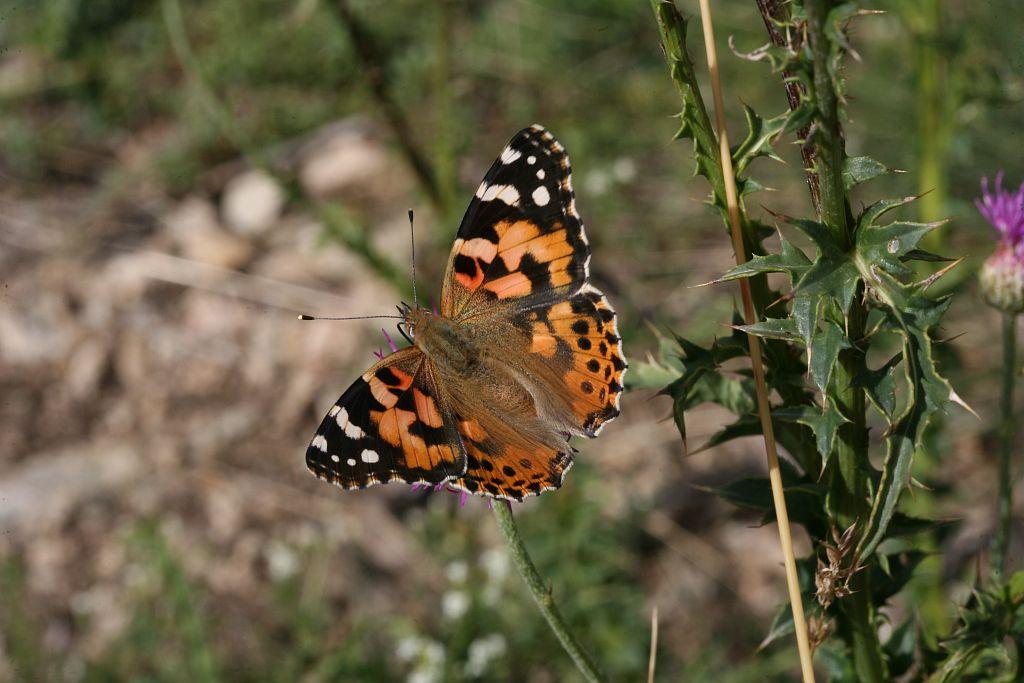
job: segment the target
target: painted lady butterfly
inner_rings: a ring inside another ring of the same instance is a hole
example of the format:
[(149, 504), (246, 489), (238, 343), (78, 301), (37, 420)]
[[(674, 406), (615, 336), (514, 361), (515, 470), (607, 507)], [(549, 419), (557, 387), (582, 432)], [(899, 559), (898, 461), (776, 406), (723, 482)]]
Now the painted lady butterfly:
[(496, 498), (517, 500), (559, 487), (576, 451), (567, 442), (570, 435), (593, 437), (618, 414), (625, 364), (614, 311), (602, 293), (588, 283), (589, 245), (575, 205), (568, 158), (562, 145), (544, 128), (537, 124), (516, 134), (486, 174), (463, 219), (447, 265), (439, 315), (426, 308), (403, 308), (404, 324), (414, 343), (393, 353), (365, 372), (332, 407), (307, 449), (307, 466), (316, 476), (351, 490), (391, 481), (438, 484)]

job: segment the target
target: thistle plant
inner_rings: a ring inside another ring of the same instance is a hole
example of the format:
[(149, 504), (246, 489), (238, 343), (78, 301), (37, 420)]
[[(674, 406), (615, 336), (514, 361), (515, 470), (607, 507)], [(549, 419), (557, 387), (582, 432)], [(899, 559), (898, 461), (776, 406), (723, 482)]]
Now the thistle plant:
[(1017, 316), (1024, 310), (1024, 182), (1015, 193), (1002, 187), (1003, 175), (1000, 171), (996, 178), (994, 191), (990, 191), (987, 177), (982, 182), (982, 197), (975, 201), (979, 211), (993, 225), (1000, 237), (996, 250), (984, 263), (979, 275), (982, 292), (987, 302), (1002, 312), (1003, 324), (1003, 356), (1001, 403), (998, 515), (998, 527), (994, 542), (991, 566), (994, 577), (1000, 578), (1005, 568), (1011, 528), (1012, 500), (1012, 485), (1011, 464), (1014, 436), (1014, 412), (1013, 397), (1016, 369)]
[[(736, 314), (732, 333), (705, 346), (673, 333), (661, 339), (660, 359), (637, 369), (633, 386), (656, 386), (673, 401), (673, 416), (685, 439), (685, 412), (707, 401), (729, 409), (736, 417), (708, 440), (710, 446), (763, 431), (756, 413), (754, 380), (747, 374), (723, 370), (725, 363), (748, 355), (745, 334), (762, 338), (768, 385), (776, 398), (770, 408), (777, 441), (788, 456), (781, 467), (790, 519), (806, 528), (815, 548), (802, 562), (802, 588), (813, 642), (827, 649), (832, 680), (881, 681), (904, 674), (909, 666), (893, 639), (909, 627), (898, 624), (887, 642), (879, 641), (880, 608), (905, 585), (924, 553), (914, 549), (914, 538), (934, 527), (928, 520), (912, 518), (898, 510), (901, 497), (911, 484), (914, 453), (931, 418), (952, 403), (962, 403), (936, 365), (934, 332), (949, 304), (949, 296), (933, 296), (928, 290), (955, 262), (918, 281), (910, 261), (937, 263), (944, 259), (919, 248), (923, 238), (940, 225), (892, 218), (916, 197), (882, 198), (856, 212), (848, 196), (854, 187), (890, 172), (886, 165), (871, 158), (847, 156), (842, 128), (847, 103), (841, 65), (852, 49), (846, 25), (866, 12), (855, 2), (804, 0), (796, 3), (758, 2), (772, 42), (745, 57), (766, 63), (789, 95), (790, 109), (767, 119), (745, 104), (746, 136), (732, 151), (742, 237), (749, 260), (722, 274), (715, 283), (748, 280), (758, 322), (747, 324)], [(697, 173), (711, 185), (710, 201), (728, 227), (725, 173), (717, 154), (718, 140), (697, 83), (696, 68), (687, 51), (687, 22), (671, 2), (652, 1), (671, 77), (682, 97), (678, 138), (691, 139)], [(752, 215), (745, 204), (762, 186), (750, 173), (757, 158), (778, 158), (774, 147), (790, 136), (801, 145), (816, 216), (794, 217), (768, 211), (773, 227)], [(767, 481), (746, 480), (716, 489), (728, 501), (761, 511), (769, 522), (775, 515)], [(869, 424), (883, 423), (884, 451), (881, 471), (870, 462)], [(789, 607), (780, 610), (766, 643), (794, 630)], [(773, 291), (767, 275), (781, 272), (790, 282), (786, 291)], [(810, 240), (811, 253), (804, 252), (790, 236), (795, 232)], [(872, 349), (895, 349), (882, 364), (875, 363)], [(778, 250), (768, 250), (765, 240), (778, 231)]]

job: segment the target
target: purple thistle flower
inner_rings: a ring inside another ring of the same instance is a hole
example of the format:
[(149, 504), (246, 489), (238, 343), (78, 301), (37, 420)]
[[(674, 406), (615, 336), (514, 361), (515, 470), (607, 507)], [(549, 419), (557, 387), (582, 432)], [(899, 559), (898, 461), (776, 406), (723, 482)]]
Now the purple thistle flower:
[(983, 264), (979, 277), (982, 290), (988, 303), (1000, 309), (1013, 314), (1024, 312), (1024, 182), (1015, 193), (1002, 188), (1003, 172), (998, 172), (994, 192), (990, 192), (987, 178), (982, 179), (982, 197), (974, 202), (982, 215), (993, 225), (1000, 235), (999, 243), (995, 251)]
[(1009, 245), (1024, 257), (1024, 182), (1015, 193), (1002, 188), (1003, 173), (1001, 171), (996, 175), (995, 191), (990, 193), (987, 176), (982, 179), (982, 197), (974, 201), (981, 213), (996, 229), (1000, 234), (1000, 241)]

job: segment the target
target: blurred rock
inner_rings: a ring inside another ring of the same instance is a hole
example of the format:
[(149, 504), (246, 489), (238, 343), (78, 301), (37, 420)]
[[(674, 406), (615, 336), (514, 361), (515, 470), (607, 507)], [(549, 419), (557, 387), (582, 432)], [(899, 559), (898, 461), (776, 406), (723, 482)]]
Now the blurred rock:
[(68, 359), (67, 370), (64, 376), (65, 385), (71, 396), (77, 399), (83, 399), (96, 392), (104, 371), (108, 366), (108, 348), (106, 344), (98, 340), (90, 339), (77, 348)]
[(263, 234), (273, 226), (281, 216), (286, 200), (285, 192), (277, 182), (267, 174), (258, 170), (250, 170), (232, 178), (225, 187), (221, 205), (221, 213), (226, 224), (237, 233), (250, 236)]
[(137, 450), (123, 444), (111, 443), (98, 443), (56, 451), (33, 454), (25, 465), (6, 471), (0, 481), (0, 530), (15, 529), (24, 534), (33, 533), (60, 523), (68, 511), (87, 498), (100, 496), (106, 492), (122, 490), (127, 487), (141, 475), (147, 463)]
[(188, 259), (199, 261), (227, 269), (238, 269), (247, 263), (252, 254), (252, 247), (246, 240), (226, 231), (220, 226), (215, 209), (212, 204), (204, 199), (192, 197), (183, 201), (164, 218), (168, 234), (181, 250), (183, 256)]
[(371, 137), (368, 131), (358, 126), (337, 126), (336, 131), (327, 131), (316, 146), (311, 145), (299, 175), (301, 183), (306, 192), (316, 197), (325, 197), (349, 191), (360, 191), (371, 190), (375, 185), (393, 194), (402, 189), (395, 187), (395, 165), (382, 145)]

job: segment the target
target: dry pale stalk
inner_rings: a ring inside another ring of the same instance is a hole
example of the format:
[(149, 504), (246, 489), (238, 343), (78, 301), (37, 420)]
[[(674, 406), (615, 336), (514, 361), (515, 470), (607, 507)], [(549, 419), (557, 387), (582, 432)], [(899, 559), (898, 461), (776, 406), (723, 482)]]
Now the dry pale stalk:
[[(772, 423), (759, 341), (757, 337), (748, 334), (748, 340), (757, 395), (758, 407), (767, 456), (769, 475), (781, 546), (784, 557), (786, 576), (804, 683), (813, 683), (815, 679), (807, 627), (805, 620), (789, 521)], [(743, 263), (746, 259), (736, 185), (725, 121), (723, 101), (709, 0), (700, 0), (700, 10), (715, 108), (715, 121), (719, 142), (732, 240), (737, 264)], [(757, 322), (749, 285), (746, 279), (739, 279), (746, 325), (751, 325)]]

